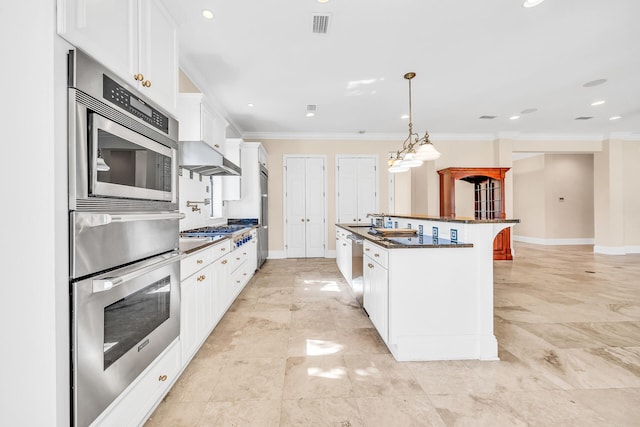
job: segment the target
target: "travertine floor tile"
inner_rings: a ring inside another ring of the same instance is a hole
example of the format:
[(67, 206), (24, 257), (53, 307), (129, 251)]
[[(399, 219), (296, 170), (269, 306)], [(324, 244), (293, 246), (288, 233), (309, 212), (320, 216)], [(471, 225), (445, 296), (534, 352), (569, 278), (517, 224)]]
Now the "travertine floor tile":
[(515, 243), (516, 256), (513, 262), (494, 262), (495, 334), (498, 340), (500, 361), (472, 361), (396, 362), (360, 307), (332, 259), (268, 260), (239, 296), (147, 423), (148, 427), (167, 426), (335, 426), (339, 427), (422, 426), (639, 426), (640, 411), (640, 255), (618, 257), (594, 255), (590, 246), (554, 247)]

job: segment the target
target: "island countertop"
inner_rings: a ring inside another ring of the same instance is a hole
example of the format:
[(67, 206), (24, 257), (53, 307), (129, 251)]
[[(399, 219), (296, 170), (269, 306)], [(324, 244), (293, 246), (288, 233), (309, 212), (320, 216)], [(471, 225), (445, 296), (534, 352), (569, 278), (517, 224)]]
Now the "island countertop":
[(444, 222), (448, 222), (470, 224), (495, 223), (520, 223), (520, 219), (503, 219), (499, 218), (493, 219), (477, 219), (470, 217), (452, 217), (454, 218), (436, 216), (432, 216), (420, 214), (403, 214), (381, 213), (379, 214), (368, 214), (368, 217), (379, 218), (389, 217), (400, 218)]
[(452, 243), (449, 239), (441, 238), (434, 238), (429, 235), (417, 235), (410, 237), (384, 237), (380, 235), (370, 234), (371, 226), (364, 226), (357, 224), (334, 224), (341, 228), (364, 239), (383, 247), (386, 249), (392, 249), (409, 248), (413, 249), (426, 248), (465, 248), (473, 247), (473, 244), (460, 242), (456, 243)]

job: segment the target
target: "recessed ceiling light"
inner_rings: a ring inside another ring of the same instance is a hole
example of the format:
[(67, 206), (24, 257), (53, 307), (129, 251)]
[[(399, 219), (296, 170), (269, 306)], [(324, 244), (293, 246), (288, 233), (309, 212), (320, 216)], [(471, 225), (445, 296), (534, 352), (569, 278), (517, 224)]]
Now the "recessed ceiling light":
[(483, 119), (488, 119), (486, 120), (494, 119), (498, 116), (495, 115), (483, 115), (478, 118)]
[(590, 81), (583, 84), (583, 87), (592, 87), (600, 85), (605, 83), (606, 81), (607, 83), (607, 79), (595, 79), (597, 80)]
[(592, 103), (591, 102), (591, 106), (598, 106), (603, 104), (607, 101), (603, 100), (599, 100), (597, 101), (596, 101)]
[(252, 103), (248, 103), (247, 106), (251, 108), (252, 108), (256, 105)]
[(214, 18), (214, 15), (212, 11), (207, 9), (203, 9), (205, 10), (202, 10), (202, 16), (207, 19), (209, 19), (209, 20)]
[(536, 6), (542, 3), (545, 0), (525, 0), (523, 4), (523, 7), (527, 8), (531, 8)]
[(623, 118), (620, 116), (613, 116), (608, 119), (611, 121), (617, 120)]
[(314, 117), (315, 115), (315, 113), (311, 112), (307, 112), (305, 116), (308, 117)]
[(330, 0), (316, 0), (320, 3), (326, 3)]
[(409, 115), (405, 114), (400, 117), (400, 118), (404, 120), (404, 119), (408, 119), (409, 117)]
[(520, 118), (520, 116), (518, 115), (514, 115), (508, 118), (511, 120), (516, 120)]
[(528, 114), (533, 113), (538, 111), (538, 109), (536, 108), (528, 108), (521, 111), (521, 114)]

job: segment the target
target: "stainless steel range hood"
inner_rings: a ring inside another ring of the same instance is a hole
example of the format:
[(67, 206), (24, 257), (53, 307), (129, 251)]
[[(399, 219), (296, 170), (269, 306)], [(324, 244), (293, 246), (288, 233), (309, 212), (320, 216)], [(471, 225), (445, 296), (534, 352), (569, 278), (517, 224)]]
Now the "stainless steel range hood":
[(237, 176), (241, 174), (241, 168), (227, 159), (204, 141), (179, 141), (179, 166), (205, 176)]

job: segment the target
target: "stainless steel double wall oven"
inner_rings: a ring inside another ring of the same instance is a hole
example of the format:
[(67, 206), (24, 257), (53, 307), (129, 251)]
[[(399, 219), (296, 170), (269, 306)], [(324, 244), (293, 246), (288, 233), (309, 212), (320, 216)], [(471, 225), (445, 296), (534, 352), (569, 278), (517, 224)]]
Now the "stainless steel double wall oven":
[(177, 121), (81, 51), (70, 51), (69, 56), (69, 196), (70, 239), (70, 284), (72, 316), (72, 395), (74, 423), (78, 427), (91, 424), (179, 334), (179, 269), (178, 238), (179, 231), (178, 190)]

